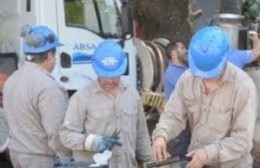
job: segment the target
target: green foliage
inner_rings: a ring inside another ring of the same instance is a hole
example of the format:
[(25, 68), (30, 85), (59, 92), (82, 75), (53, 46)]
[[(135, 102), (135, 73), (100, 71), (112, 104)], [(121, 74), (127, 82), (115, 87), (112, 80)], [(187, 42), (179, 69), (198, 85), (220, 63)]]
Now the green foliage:
[(260, 0), (243, 0), (244, 5), (242, 6), (244, 6), (243, 10), (243, 14), (247, 19), (254, 20), (259, 16), (260, 8)]
[(84, 25), (84, 10), (83, 6), (84, 7), (81, 1), (77, 0), (65, 0), (65, 12), (66, 24), (73, 24)]

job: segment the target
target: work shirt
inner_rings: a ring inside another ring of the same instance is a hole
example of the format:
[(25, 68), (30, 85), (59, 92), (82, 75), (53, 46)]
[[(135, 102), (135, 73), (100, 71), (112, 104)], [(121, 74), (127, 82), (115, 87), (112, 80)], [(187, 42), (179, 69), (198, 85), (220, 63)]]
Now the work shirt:
[(19, 154), (32, 154), (50, 156), (54, 158), (55, 155), (62, 156), (67, 155), (70, 151), (61, 144), (59, 136), (59, 130), (64, 120), (68, 102), (68, 96), (65, 90), (56, 83), (50, 73), (49, 73), (40, 66), (34, 63), (26, 62), (23, 67), (13, 73), (6, 82), (4, 88), (4, 107), (7, 117), (10, 134), (10, 139), (9, 148), (13, 151), (19, 152)]
[(254, 131), (256, 115), (256, 90), (253, 82), (249, 76), (244, 72), (230, 63), (228, 63), (221, 79), (220, 85), (207, 95), (203, 83), (203, 79), (195, 76), (188, 70), (184, 73), (177, 84), (175, 90), (166, 105), (164, 114), (162, 113), (159, 121), (153, 133), (153, 139), (159, 136), (164, 137), (167, 141), (175, 137), (185, 128), (186, 122), (188, 119), (190, 126), (192, 135), (190, 145), (188, 151), (199, 148), (203, 148), (206, 150), (208, 157), (208, 163), (209, 167), (220, 167), (224, 166), (229, 167), (243, 168), (252, 166), (252, 159), (250, 153)]
[(112, 150), (112, 156), (110, 160), (109, 167), (116, 168), (137, 168), (137, 164), (136, 159), (146, 162), (152, 161), (150, 141), (146, 122), (140, 98), (137, 91), (129, 86), (120, 83), (119, 92), (116, 99), (109, 96), (106, 92), (102, 90), (98, 82), (94, 82), (82, 90), (77, 92), (72, 96), (61, 133), (62, 143), (73, 150), (73, 156), (76, 161), (84, 161), (89, 162), (93, 161), (93, 151), (86, 150), (85, 145), (86, 137), (90, 134), (110, 136), (116, 131), (120, 131), (119, 136), (119, 140), (122, 144), (122, 146), (115, 146)]

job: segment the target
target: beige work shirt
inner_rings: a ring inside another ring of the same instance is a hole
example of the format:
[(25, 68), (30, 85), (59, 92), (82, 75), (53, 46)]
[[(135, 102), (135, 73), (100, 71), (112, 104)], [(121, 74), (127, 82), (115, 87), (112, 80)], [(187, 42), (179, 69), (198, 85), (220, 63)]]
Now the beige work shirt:
[(179, 81), (175, 90), (166, 105), (165, 112), (161, 114), (160, 120), (155, 129), (153, 135), (153, 139), (159, 136), (165, 137), (168, 141), (177, 136), (185, 127), (186, 121), (188, 118), (191, 127), (192, 135), (189, 150), (190, 151), (197, 148), (205, 148), (208, 155), (208, 166), (246, 168), (252, 164), (252, 159), (250, 153), (254, 131), (256, 115), (256, 90), (253, 82), (247, 74), (233, 65), (228, 63), (221, 80), (222, 80), (221, 84), (210, 94), (206, 95), (202, 79), (194, 76), (189, 70), (185, 72)]
[(53, 77), (46, 70), (34, 63), (26, 62), (23, 67), (22, 67), (11, 75), (5, 83), (3, 94), (4, 108), (6, 113), (9, 130), (10, 138), (9, 148), (12, 150), (20, 153), (45, 155), (49, 157), (57, 155), (61, 156), (66, 155), (71, 152), (62, 145), (59, 136), (59, 130), (64, 120), (68, 102), (68, 96), (66, 91), (55, 82)]
[(111, 136), (116, 130), (120, 131), (119, 135), (122, 146), (115, 146), (112, 150), (112, 158), (110, 159), (109, 166), (113, 168), (137, 168), (137, 163), (136, 159), (146, 162), (152, 160), (150, 141), (146, 122), (140, 98), (137, 91), (130, 87), (120, 83), (119, 92), (116, 99), (111, 97), (102, 90), (98, 82), (93, 82), (92, 84), (82, 90), (75, 93), (70, 100), (63, 127), (61, 133), (61, 137), (63, 144), (73, 150), (73, 156), (76, 161), (82, 161), (89, 162), (94, 161), (92, 157), (94, 153), (93, 151), (86, 150), (85, 145), (86, 137), (91, 134)]

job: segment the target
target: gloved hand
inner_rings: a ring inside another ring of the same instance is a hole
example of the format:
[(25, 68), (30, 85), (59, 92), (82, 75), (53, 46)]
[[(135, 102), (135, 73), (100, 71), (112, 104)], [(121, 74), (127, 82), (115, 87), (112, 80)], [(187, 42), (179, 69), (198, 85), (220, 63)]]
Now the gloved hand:
[(123, 146), (122, 145), (119, 141), (118, 143), (119, 138), (116, 136), (105, 136), (97, 135), (93, 140), (92, 144), (91, 146), (93, 150), (97, 152), (102, 153), (106, 150), (111, 150), (115, 145), (119, 146)]
[(59, 168), (66, 167), (70, 166), (73, 161), (73, 159), (72, 158), (68, 156), (64, 156), (62, 157), (56, 156), (54, 162), (54, 168)]

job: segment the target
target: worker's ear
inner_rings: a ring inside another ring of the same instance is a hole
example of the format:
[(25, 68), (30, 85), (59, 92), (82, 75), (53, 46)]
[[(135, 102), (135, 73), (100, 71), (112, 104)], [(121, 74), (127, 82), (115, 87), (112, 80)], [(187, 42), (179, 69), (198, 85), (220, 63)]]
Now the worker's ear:
[(49, 63), (53, 63), (54, 60), (55, 62), (55, 54), (53, 52), (49, 51), (48, 53), (47, 51), (47, 56), (46, 61)]

